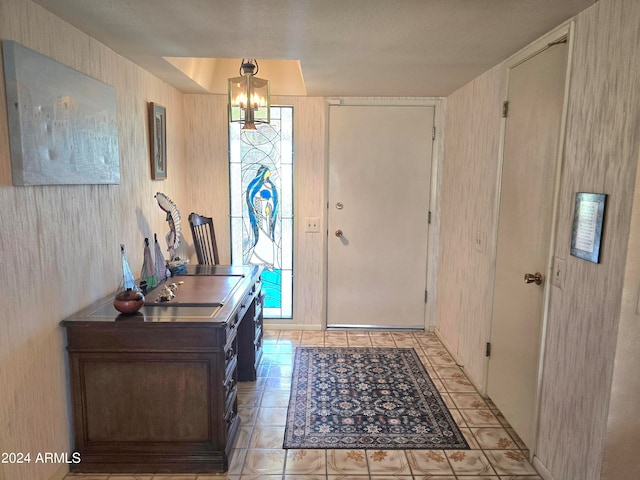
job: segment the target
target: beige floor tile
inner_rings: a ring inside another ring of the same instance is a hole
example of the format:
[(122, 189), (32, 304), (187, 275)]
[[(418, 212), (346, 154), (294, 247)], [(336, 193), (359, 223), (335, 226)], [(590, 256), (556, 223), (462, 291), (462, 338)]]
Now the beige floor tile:
[(228, 475), (237, 475), (241, 474), (247, 453), (247, 449), (232, 449), (229, 459), (229, 467), (226, 473)]
[(511, 426), (509, 423), (500, 411), (496, 411), (495, 414), (498, 419), (503, 427), (505, 427), (509, 432), (511, 428)]
[(423, 475), (449, 475), (453, 473), (444, 451), (440, 450), (407, 450), (406, 453), (411, 470), (414, 476)]
[(346, 335), (343, 337), (326, 337), (325, 340), (325, 346), (328, 347), (346, 347), (349, 345), (347, 340)]
[(488, 409), (459, 409), (462, 415), (469, 427), (500, 427), (501, 425), (499, 421), (492, 411)]
[(347, 340), (347, 332), (343, 331), (332, 331), (328, 332), (325, 332), (324, 338), (325, 342), (325, 344), (337, 342), (346, 342)]
[(501, 451), (497, 450), (493, 450), (485, 452), (489, 460), (498, 474), (501, 475), (533, 475), (537, 473), (523, 453), (517, 450), (505, 450)]
[(261, 389), (260, 391), (246, 392), (239, 392), (238, 397), (238, 407), (245, 406), (256, 406), (260, 404), (261, 397), (263, 393)]
[(152, 479), (155, 480), (196, 480), (196, 476), (195, 474), (191, 475), (169, 474), (155, 474), (157, 475), (153, 475)]
[[(483, 475), (475, 476), (477, 475), (465, 476), (467, 475), (458, 477), (458, 479), (463, 480), (499, 480), (499, 476), (489, 475)], [(434, 480), (439, 480), (439, 478), (435, 478)]]
[(66, 474), (65, 480), (107, 480), (109, 476), (108, 474), (104, 475), (96, 474), (83, 474), (71, 473), (67, 475)]
[(196, 478), (196, 480), (240, 480), (240, 475), (217, 474), (198, 474)]
[(285, 475), (295, 474), (306, 475), (326, 475), (327, 470), (326, 457), (326, 451), (321, 449), (292, 449), (287, 451), (285, 467)]
[(263, 427), (255, 426), (253, 432), (249, 445), (249, 449), (275, 449), (282, 448), (284, 439), (284, 427)]
[(268, 371), (265, 377), (290, 377), (293, 369), (293, 365), (289, 364), (288, 365), (278, 364), (274, 364), (270, 366)]
[(457, 425), (460, 427), (467, 427), (467, 425), (464, 420), (459, 410), (450, 408), (449, 411)]
[(447, 393), (446, 389), (442, 381), (441, 380), (436, 378), (437, 379), (432, 379), (434, 385), (439, 393)]
[(428, 374), (429, 374), (430, 378), (435, 379), (440, 379), (440, 378), (437, 372), (433, 366), (429, 364), (424, 364), (423, 362), (423, 365)]
[(402, 450), (375, 450), (371, 451), (367, 451), (367, 457), (370, 475), (405, 475), (410, 474), (410, 470), (407, 458), (405, 452)]
[[(428, 475), (424, 476), (420, 475), (414, 475), (414, 480), (457, 480), (455, 476), (451, 476), (447, 475), (443, 476), (437, 475)], [(465, 479), (468, 477), (464, 477)]]
[(261, 407), (258, 411), (257, 417), (255, 422), (257, 426), (284, 426), (286, 423), (287, 411), (287, 407)]
[(282, 475), (243, 475), (239, 478), (242, 480), (282, 480)]
[(152, 480), (153, 476), (154, 475), (148, 474), (150, 475), (140, 474), (113, 474), (109, 476), (109, 480)]
[(455, 475), (496, 475), (489, 461), (482, 451), (474, 450), (454, 450), (450, 451), (445, 451)]
[(326, 480), (368, 480), (371, 478), (367, 475), (328, 475)]
[(420, 345), (424, 347), (437, 346), (442, 346), (441, 343), (436, 336), (432, 336), (426, 335), (428, 336), (417, 336), (416, 338), (419, 344)]
[(454, 365), (456, 364), (455, 360), (451, 357), (447, 355), (443, 355), (441, 356), (428, 356), (430, 363), (434, 365)]
[(470, 409), (487, 408), (487, 405), (484, 400), (479, 394), (472, 392), (466, 392), (462, 393), (458, 392), (450, 392), (449, 394), (451, 398), (460, 409)]
[(290, 396), (290, 390), (274, 390), (269, 392), (269, 394), (262, 397), (261, 408), (269, 407), (288, 407)]
[(441, 396), (447, 407), (447, 408), (452, 409), (456, 409), (457, 407), (454, 401), (453, 401), (448, 393), (441, 393)]
[[(294, 348), (295, 348), (294, 344), (290, 342), (286, 342), (284, 343), (280, 343), (276, 344), (274, 353), (284, 354), (288, 354), (290, 355), (294, 352)], [(291, 361), (293, 361), (293, 356), (291, 356)]]
[(348, 346), (353, 347), (372, 347), (371, 339), (368, 335), (352, 334), (347, 335)]
[(237, 449), (244, 449), (249, 448), (249, 443), (252, 435), (253, 429), (253, 425), (246, 425), (241, 422), (241, 426), (236, 437), (233, 447)]
[[(285, 476), (284, 474), (283, 480), (326, 480), (326, 476), (324, 475), (296, 475), (298, 474), (290, 475), (286, 474)], [(243, 479), (241, 480), (244, 480), (244, 476)]]
[(328, 474), (345, 475), (368, 475), (368, 470), (366, 454), (365, 450), (327, 450), (327, 470)]
[[(505, 428), (508, 433), (518, 446), (520, 448), (523, 450), (527, 450), (527, 446), (524, 443), (520, 438), (513, 428), (507, 425)], [(501, 413), (500, 415), (495, 415), (500, 419)]]
[(269, 377), (264, 377), (264, 383), (265, 391), (282, 390), (290, 390), (291, 384), (291, 375), (284, 377), (279, 376)]
[(489, 450), (496, 450), (517, 449), (518, 447), (506, 430), (503, 428), (491, 428), (483, 427), (481, 428), (472, 428), (471, 431), (482, 449)]
[(248, 450), (244, 463), (244, 466), (242, 472), (242, 476), (247, 475), (257, 475), (276, 474), (283, 475), (284, 469), (286, 451), (281, 449), (256, 449), (254, 450)]
[(462, 427), (464, 428), (460, 428), (461, 431), (466, 440), (469, 445), (470, 449), (474, 449), (473, 450), (481, 448), (479, 444), (473, 434), (471, 430), (471, 429)]
[(419, 344), (416, 339), (410, 338), (401, 340), (396, 339), (395, 342), (397, 347), (400, 348), (414, 348), (414, 347), (418, 348)]
[(437, 374), (440, 378), (459, 378), (460, 376), (464, 376), (463, 370), (456, 365), (435, 365), (433, 368)]
[(386, 332), (374, 332), (370, 334), (370, 338), (373, 346), (384, 347), (388, 348), (395, 346), (395, 342), (392, 335)]
[(400, 475), (373, 475), (369, 477), (372, 480), (413, 480), (413, 477), (410, 475), (406, 476)]
[(238, 413), (240, 417), (242, 426), (250, 426), (254, 425), (257, 415), (259, 409), (255, 406), (245, 405), (238, 405)]
[[(303, 332), (299, 330), (283, 330), (279, 331), (275, 331), (278, 333), (278, 343), (285, 341), (293, 341), (297, 340), (299, 341)], [(265, 328), (265, 332), (269, 332), (269, 328)]]
[(259, 385), (257, 382), (238, 382), (237, 386), (238, 392), (243, 394), (245, 393), (258, 392), (264, 390), (264, 381), (262, 380)]
[(441, 378), (442, 382), (447, 391), (451, 393), (454, 392), (460, 393), (461, 392), (476, 392), (476, 390), (472, 383), (465, 378)]
[(300, 340), (300, 346), (324, 346), (324, 336), (323, 332), (314, 332), (304, 331)]
[(393, 338), (396, 342), (400, 341), (404, 341), (413, 340), (414, 338), (413, 333), (409, 332), (391, 332), (391, 334)]
[[(543, 480), (541, 476), (535, 475), (532, 476), (528, 475), (524, 476), (518, 475), (507, 475), (498, 477), (502, 480)], [(467, 480), (466, 478), (463, 480)]]

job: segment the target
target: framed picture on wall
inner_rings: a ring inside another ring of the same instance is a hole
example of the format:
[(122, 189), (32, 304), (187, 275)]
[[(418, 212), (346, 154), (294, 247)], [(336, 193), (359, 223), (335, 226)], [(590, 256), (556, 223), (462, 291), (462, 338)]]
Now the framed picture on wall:
[(149, 121), (150, 143), (151, 177), (155, 180), (163, 180), (167, 178), (166, 138), (166, 108), (153, 102), (149, 102)]
[(578, 192), (576, 195), (572, 237), (570, 254), (574, 256), (595, 263), (599, 263), (600, 252), (605, 208), (607, 194), (588, 193)]
[(97, 184), (120, 184), (120, 162), (115, 88), (13, 41), (2, 39), (2, 50), (7, 106), (7, 113), (12, 179), (15, 186)]

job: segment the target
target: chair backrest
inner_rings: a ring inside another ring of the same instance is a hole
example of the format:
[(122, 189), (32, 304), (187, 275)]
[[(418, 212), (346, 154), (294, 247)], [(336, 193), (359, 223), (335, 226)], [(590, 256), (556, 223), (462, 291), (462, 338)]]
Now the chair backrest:
[(215, 265), (219, 264), (219, 257), (212, 218), (199, 215), (195, 213), (191, 213), (188, 217), (198, 261), (199, 265)]

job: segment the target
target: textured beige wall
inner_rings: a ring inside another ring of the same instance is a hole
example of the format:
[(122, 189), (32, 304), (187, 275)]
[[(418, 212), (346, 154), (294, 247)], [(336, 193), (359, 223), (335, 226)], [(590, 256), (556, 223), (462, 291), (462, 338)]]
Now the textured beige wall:
[[(497, 219), (495, 213), (496, 189), (501, 119), (502, 80), (502, 66), (496, 66), (447, 98), (445, 130), (445, 152), (441, 188), (441, 230), (439, 244), (437, 329), (447, 345), (462, 363), (477, 385), (484, 385), (485, 369), (485, 344), (489, 340), (490, 310), (493, 289), (492, 276), (495, 245), (494, 232)], [(475, 239), (479, 232), (486, 241), (480, 250), (475, 247)]]
[[(616, 344), (625, 266), (628, 272), (628, 295), (637, 296), (638, 288), (631, 265), (626, 259), (634, 184), (640, 146), (640, 58), (635, 50), (640, 43), (640, 3), (635, 0), (601, 0), (575, 18), (575, 42), (572, 70), (555, 256), (566, 261), (564, 287), (552, 289), (545, 352), (537, 459), (557, 479), (601, 479), (602, 453), (605, 446), (610, 461), (622, 460), (615, 468), (609, 464), (602, 478), (637, 478), (630, 471), (633, 455), (619, 453), (620, 439), (632, 439), (637, 453), (639, 424), (632, 419), (633, 432), (624, 426), (624, 416), (635, 413), (628, 402), (638, 394), (637, 382), (627, 382), (620, 376), (631, 371), (638, 360), (637, 348), (620, 339), (622, 349), (616, 358)], [(475, 118), (482, 110), (489, 111), (500, 89), (500, 75), (491, 78), (491, 70), (447, 98), (445, 173), (442, 189), (442, 236), (440, 249), (438, 327), (446, 341), (463, 361), (478, 361), (484, 353), (474, 336), (488, 338), (486, 306), (491, 297), (478, 284), (470, 289), (469, 282), (490, 277), (492, 268), (473, 256), (471, 236), (477, 227), (476, 221), (489, 232), (495, 229), (496, 218), (489, 215), (496, 184), (477, 186), (473, 177), (487, 172), (483, 182), (494, 179), (498, 157), (489, 145), (499, 137), (499, 127), (481, 123), (493, 121), (490, 116)], [(609, 194), (601, 260), (598, 266), (569, 255), (575, 191), (600, 192)], [(477, 151), (485, 154), (474, 156), (482, 162), (473, 174), (453, 176), (453, 172), (465, 165), (464, 156), (473, 157)], [(618, 367), (608, 432), (606, 426), (614, 358)], [(632, 318), (623, 316), (623, 334), (638, 332), (635, 314)], [(483, 375), (475, 363), (468, 366), (475, 378)], [(489, 240), (487, 248), (496, 248)]]
[[(69, 452), (71, 441), (63, 331), (59, 326), (60, 320), (92, 301), (116, 289), (121, 278), (119, 243), (125, 243), (134, 274), (140, 272), (144, 237), (156, 232), (163, 238), (168, 230), (164, 217), (153, 196), (156, 191), (163, 191), (180, 203), (182, 182), (180, 167), (184, 160), (182, 94), (27, 0), (0, 0), (0, 38), (14, 40), (32, 49), (114, 86), (116, 91), (121, 173), (121, 185), (36, 186), (12, 187), (4, 83), (0, 81), (0, 253), (0, 284), (2, 288), (0, 314), (0, 451), (31, 452), (33, 458), (39, 452)], [(167, 107), (168, 181), (150, 180), (147, 125), (147, 101), (155, 101)], [(15, 480), (49, 479), (62, 465), (34, 463), (21, 465), (0, 464), (0, 479)]]
[(621, 310), (609, 412), (602, 480), (636, 479), (640, 478), (640, 462), (637, 457), (640, 450), (640, 416), (638, 410), (640, 395), (640, 376), (637, 369), (640, 364), (640, 311), (639, 307), (640, 279), (640, 175), (636, 175), (631, 228), (628, 246)]
[[(640, 41), (640, 3), (636, 0), (602, 0), (576, 17), (575, 32), (564, 161), (555, 255), (567, 261), (563, 289), (552, 288), (547, 331), (538, 450), (540, 461), (558, 478), (600, 479), (603, 446), (605, 441), (607, 410), (615, 353), (635, 179), (640, 143), (640, 57), (636, 51)], [(600, 264), (593, 264), (569, 255), (575, 192), (607, 193), (608, 197)]]
[[(324, 323), (324, 294), (325, 284), (324, 271), (326, 235), (304, 232), (304, 217), (319, 217), (323, 226), (325, 219), (326, 123), (328, 105), (324, 98), (274, 96), (271, 104), (294, 106), (294, 298), (293, 321), (277, 322), (281, 325), (292, 324), (302, 327), (320, 328)], [(227, 98), (223, 95), (185, 95), (184, 101), (187, 132), (186, 153), (189, 163), (187, 181), (190, 185), (185, 204), (192, 206), (192, 210), (213, 217), (216, 224), (216, 234), (222, 263), (230, 262), (229, 183), (227, 109)], [(187, 233), (187, 242), (191, 244), (191, 236)]]

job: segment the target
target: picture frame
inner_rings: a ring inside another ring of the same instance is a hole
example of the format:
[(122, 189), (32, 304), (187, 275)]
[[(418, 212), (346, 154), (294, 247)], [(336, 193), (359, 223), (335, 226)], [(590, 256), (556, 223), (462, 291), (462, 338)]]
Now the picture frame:
[(607, 195), (600, 193), (594, 193), (576, 192), (572, 237), (571, 244), (571, 255), (593, 263), (600, 263), (600, 253)]
[(2, 49), (11, 163), (12, 183), (17, 186), (101, 184), (120, 184), (120, 164), (116, 96), (114, 87), (11, 40), (2, 40)]
[(149, 112), (149, 134), (150, 146), (151, 178), (154, 180), (163, 180), (167, 178), (166, 132), (166, 108), (154, 102), (149, 102), (148, 106)]

